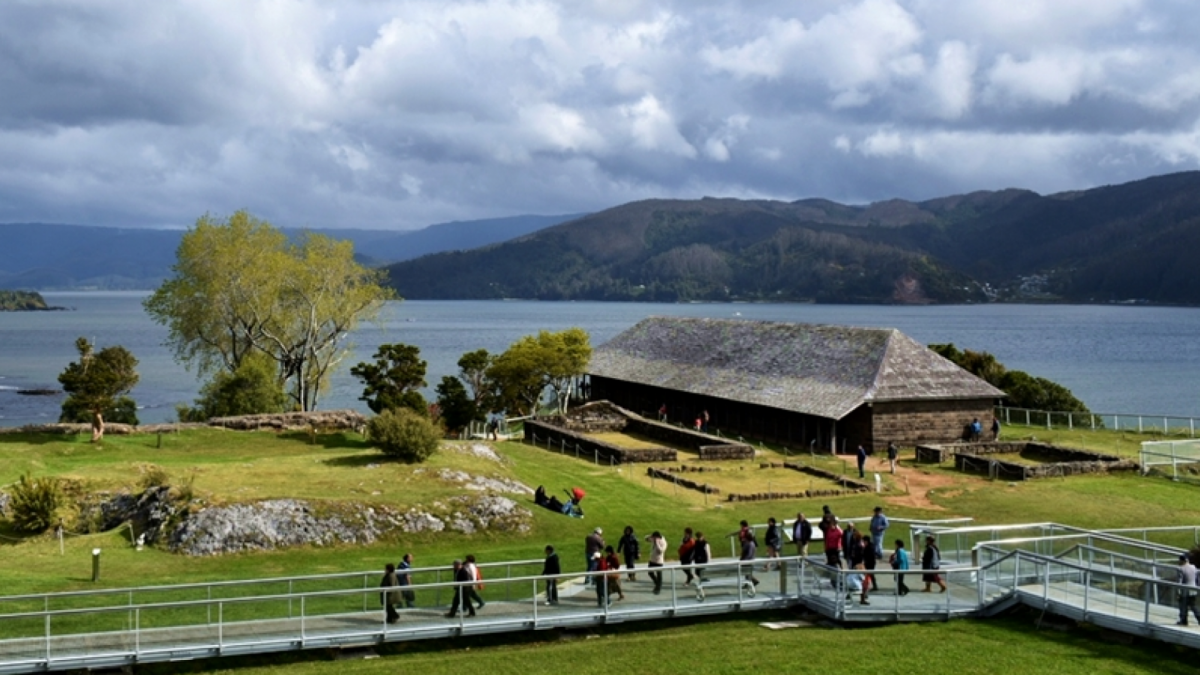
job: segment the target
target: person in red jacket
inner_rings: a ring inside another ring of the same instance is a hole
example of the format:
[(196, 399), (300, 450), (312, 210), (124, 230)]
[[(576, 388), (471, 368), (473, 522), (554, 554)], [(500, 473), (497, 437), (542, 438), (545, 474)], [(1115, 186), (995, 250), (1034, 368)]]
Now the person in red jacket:
[[(686, 566), (690, 566), (693, 562), (695, 542), (692, 529), (690, 528), (685, 528), (682, 542), (678, 549), (680, 564)], [(685, 567), (684, 571), (685, 575), (685, 586), (689, 586), (693, 579), (693, 572), (689, 567)]]
[(839, 526), (835, 516), (829, 522), (824, 532), (824, 547), (826, 558), (826, 564), (832, 567), (841, 567), (841, 555), (843, 535), (843, 531)]

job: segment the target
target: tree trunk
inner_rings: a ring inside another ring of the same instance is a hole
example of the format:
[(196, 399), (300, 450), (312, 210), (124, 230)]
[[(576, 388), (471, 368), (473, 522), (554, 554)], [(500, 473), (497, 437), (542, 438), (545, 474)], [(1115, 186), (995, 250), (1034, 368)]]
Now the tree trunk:
[(102, 441), (105, 427), (103, 417), (100, 411), (93, 411), (92, 430), (92, 437), (91, 441), (94, 443)]

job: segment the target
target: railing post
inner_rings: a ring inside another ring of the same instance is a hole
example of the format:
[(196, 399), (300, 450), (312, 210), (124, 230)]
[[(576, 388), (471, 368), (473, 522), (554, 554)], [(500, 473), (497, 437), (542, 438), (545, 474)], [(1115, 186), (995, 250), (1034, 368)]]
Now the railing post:
[(306, 596), (302, 595), (300, 599), (300, 628), (301, 644), (303, 645), (306, 640)]
[(51, 659), (51, 617), (48, 613), (44, 615), (45, 635), (45, 660), (48, 667)]
[(289, 619), (293, 617), (293, 593), (294, 591), (293, 580), (289, 579), (288, 584), (288, 617)]
[(135, 657), (140, 656), (140, 607), (134, 609), (134, 653)]
[(218, 651), (223, 651), (223, 602), (218, 602), (218, 619), (217, 623), (218, 631)]
[[(510, 593), (510, 588), (511, 584), (505, 582), (505, 602), (510, 601), (511, 598)], [(506, 563), (506, 579), (511, 579), (511, 563)], [(536, 604), (536, 580), (535, 582), (535, 606)]]

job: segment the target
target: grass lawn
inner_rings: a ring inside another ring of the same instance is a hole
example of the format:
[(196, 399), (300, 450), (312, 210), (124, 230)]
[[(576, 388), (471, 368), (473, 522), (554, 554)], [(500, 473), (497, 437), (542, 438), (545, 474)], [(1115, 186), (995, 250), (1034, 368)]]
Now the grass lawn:
[[(890, 625), (871, 628), (839, 629), (819, 626), (776, 631), (761, 628), (759, 622), (795, 620), (794, 614), (764, 612), (717, 619), (607, 627), (583, 634), (525, 634), (507, 639), (483, 638), (384, 646), (381, 659), (333, 661), (308, 657), (275, 656), (265, 665), (248, 664), (233, 670), (209, 661), (210, 672), (246, 675), (380, 675), (408, 671), (428, 675), (485, 672), (495, 675), (528, 675), (532, 673), (564, 673), (572, 675), (627, 673), (686, 673), (690, 675), (760, 672), (791, 672), (800, 668), (855, 675), (880, 672), (982, 674), (1022, 672), (1055, 675), (1137, 674), (1146, 673), (1195, 673), (1194, 652), (1181, 652), (1165, 646), (1141, 647), (1120, 645), (1086, 629), (1066, 632), (1035, 628), (1036, 614), (984, 621), (958, 620), (947, 623)], [(178, 672), (182, 663), (138, 669), (143, 672)]]

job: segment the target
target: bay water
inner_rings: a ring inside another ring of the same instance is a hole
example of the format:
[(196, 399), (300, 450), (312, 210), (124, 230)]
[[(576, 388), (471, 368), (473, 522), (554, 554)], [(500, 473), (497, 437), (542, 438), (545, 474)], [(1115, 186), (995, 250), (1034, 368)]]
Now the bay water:
[[(648, 316), (678, 316), (797, 322), (895, 328), (924, 343), (953, 343), (960, 348), (992, 352), (1004, 365), (1056, 381), (1069, 388), (1094, 411), (1200, 417), (1200, 309), (1134, 306), (993, 305), (895, 306), (784, 304), (674, 304), (508, 301), (405, 301), (388, 304), (378, 322), (361, 325), (350, 337), (356, 350), (339, 369), (319, 406), (323, 409), (351, 408), (366, 412), (365, 404), (358, 400), (363, 386), (348, 374), (351, 365), (369, 359), (380, 343), (399, 342), (417, 346), (428, 363), (426, 397), (443, 376), (457, 374), (456, 362), (463, 353), (482, 348), (498, 354), (523, 335), (578, 326), (588, 331), (595, 347)], [(174, 420), (176, 404), (191, 404), (202, 381), (175, 361), (164, 343), (168, 333), (141, 310), (145, 292), (44, 292), (47, 303), (70, 308), (59, 312), (0, 312), (0, 427), (56, 421), (63, 396), (23, 396), (17, 389), (59, 388), (56, 377), (77, 355), (73, 344), (78, 337), (88, 337), (98, 346), (123, 345), (139, 359), (140, 382), (133, 392), (143, 424)]]

